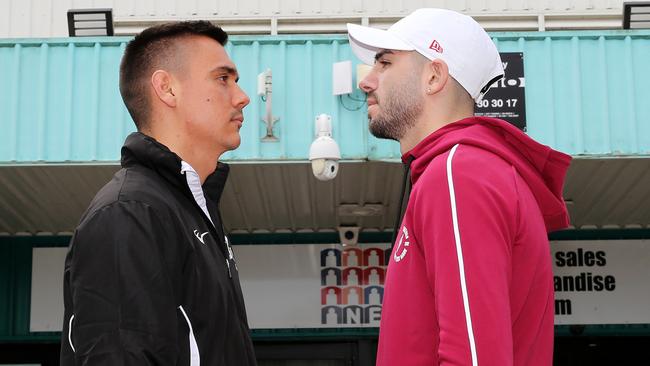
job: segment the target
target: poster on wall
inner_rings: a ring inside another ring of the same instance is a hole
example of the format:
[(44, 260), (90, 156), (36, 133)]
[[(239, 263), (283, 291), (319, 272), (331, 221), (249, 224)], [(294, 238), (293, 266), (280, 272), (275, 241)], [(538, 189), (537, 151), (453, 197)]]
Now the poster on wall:
[(68, 249), (67, 247), (43, 247), (43, 248), (32, 248), (32, 262), (30, 322), (30, 332), (40, 332), (61, 331), (63, 323), (63, 315), (64, 311), (63, 302), (63, 275), (65, 259)]
[[(388, 245), (362, 245), (353, 249), (344, 249), (339, 245), (286, 245), (236, 246), (235, 250), (242, 268), (241, 277), (251, 328), (289, 328), (360, 327), (377, 326), (380, 319)], [(603, 241), (551, 241), (555, 291), (555, 324), (650, 324), (650, 240)], [(384, 263), (374, 254), (368, 255), (374, 250), (384, 250)], [(260, 262), (259, 257), (267, 258)]]
[[(296, 244), (292, 245), (233, 245), (239, 271), (250, 325), (252, 329), (378, 327), (380, 320), (386, 272), (390, 249), (388, 244), (361, 244), (355, 247), (345, 248), (338, 244)], [(555, 294), (555, 324), (650, 324), (650, 240), (612, 240), (606, 241), (553, 241), (550, 248), (553, 263)], [(63, 266), (67, 248), (34, 248), (33, 253), (30, 331), (61, 331), (63, 304), (62, 292)]]
[[(233, 248), (240, 273), (240, 280), (245, 299), (250, 328), (302, 328), (379, 327), (386, 265), (390, 250), (388, 244), (360, 245), (346, 250), (339, 244), (327, 244), (317, 245), (298, 244), (294, 245), (235, 245)], [(63, 269), (67, 248), (33, 248), (32, 292), (30, 331), (61, 331), (63, 310)]]
[(650, 240), (620, 240), (618, 241), (556, 241), (551, 243), (554, 276), (555, 298), (555, 324), (650, 324)]
[(321, 245), (273, 245), (235, 246), (234, 250), (240, 271), (240, 277), (246, 303), (248, 317), (251, 328), (303, 328), (354, 327), (378, 327), (381, 316), (381, 308), (387, 259), (390, 254), (388, 244), (362, 244), (355, 247), (345, 249), (339, 244), (323, 244)]
[(525, 91), (524, 62), (523, 53), (519, 52), (502, 52), (500, 54), (504, 71), (504, 77), (493, 84), (482, 100), (476, 102), (475, 107), (475, 115), (502, 119), (514, 125), (525, 132), (526, 128)]

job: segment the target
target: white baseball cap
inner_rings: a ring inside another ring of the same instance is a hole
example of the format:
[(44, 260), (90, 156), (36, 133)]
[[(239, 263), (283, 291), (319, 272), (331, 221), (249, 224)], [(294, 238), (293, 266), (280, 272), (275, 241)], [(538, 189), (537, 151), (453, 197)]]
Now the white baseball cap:
[(426, 8), (417, 10), (395, 23), (387, 31), (348, 23), (347, 26), (351, 48), (356, 56), (365, 64), (373, 65), (375, 54), (381, 49), (412, 51), (416, 51), (431, 60), (438, 59), (445, 61), (448, 66), (450, 75), (463, 86), (473, 99), (480, 100), (492, 84), (504, 75), (501, 59), (494, 43), (482, 27), (470, 17), (450, 10), (442, 9)]

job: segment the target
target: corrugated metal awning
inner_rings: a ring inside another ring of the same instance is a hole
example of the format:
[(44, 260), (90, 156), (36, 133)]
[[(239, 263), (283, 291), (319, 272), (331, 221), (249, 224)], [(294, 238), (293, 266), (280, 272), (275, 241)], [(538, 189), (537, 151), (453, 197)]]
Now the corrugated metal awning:
[[(297, 163), (231, 164), (231, 174), (222, 199), (221, 206), (225, 227), (232, 233), (262, 234), (267, 233), (302, 233), (333, 232), (340, 226), (360, 226), (364, 231), (379, 232), (392, 231), (401, 187), (402, 165), (397, 163), (375, 162), (342, 162), (338, 178), (328, 183), (314, 179), (309, 163)], [(28, 166), (0, 167), (0, 234), (68, 234), (73, 231), (81, 215), (96, 192), (107, 182), (119, 166), (113, 165), (42, 165)], [(650, 228), (650, 158), (579, 158), (574, 160), (568, 174), (564, 195), (567, 200), (573, 226), (578, 229), (619, 228)]]

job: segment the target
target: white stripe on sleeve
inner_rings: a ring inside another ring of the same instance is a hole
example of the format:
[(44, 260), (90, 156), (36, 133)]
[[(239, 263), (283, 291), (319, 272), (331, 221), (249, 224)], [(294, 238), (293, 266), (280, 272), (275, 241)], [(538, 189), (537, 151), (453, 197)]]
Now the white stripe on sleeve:
[(70, 317), (69, 321), (68, 338), (69, 344), (74, 354), (76, 351), (73, 345), (72, 338), (72, 328), (74, 316), (74, 314)]
[(200, 358), (199, 351), (194, 334), (193, 330), (192, 325), (187, 315), (182, 306), (177, 307), (182, 313), (188, 325), (189, 329), (190, 356), (190, 366), (200, 366)]
[(472, 362), (472, 366), (478, 366), (477, 355), (473, 330), (466, 283), (461, 240), (459, 229), (457, 212), (456, 199), (452, 171), (452, 163), (453, 157), (459, 145), (457, 144), (452, 148), (447, 160), (447, 175), (450, 198), (453, 224), (455, 243), (459, 269), (460, 281), (463, 299), (464, 309), (470, 347)]

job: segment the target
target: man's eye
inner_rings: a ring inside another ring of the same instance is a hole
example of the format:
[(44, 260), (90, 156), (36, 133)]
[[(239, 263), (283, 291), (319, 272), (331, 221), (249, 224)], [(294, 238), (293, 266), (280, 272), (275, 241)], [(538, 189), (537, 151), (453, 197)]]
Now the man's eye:
[(219, 76), (216, 78), (217, 80), (226, 82), (228, 79), (228, 75), (221, 75), (223, 76)]
[(390, 62), (384, 59), (381, 59), (376, 62), (382, 67), (385, 67), (391, 64)]

